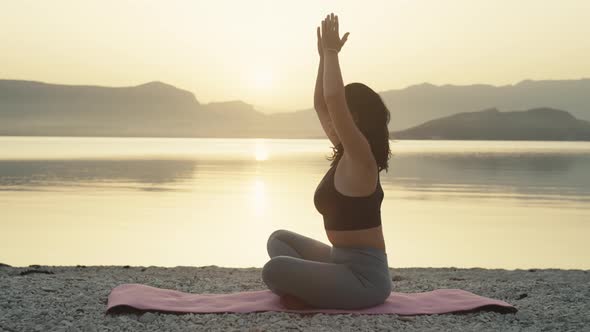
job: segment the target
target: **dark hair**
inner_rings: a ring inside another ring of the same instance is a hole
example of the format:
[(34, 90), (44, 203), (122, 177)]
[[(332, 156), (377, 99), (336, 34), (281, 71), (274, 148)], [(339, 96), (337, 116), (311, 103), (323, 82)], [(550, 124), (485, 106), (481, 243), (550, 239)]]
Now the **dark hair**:
[[(390, 120), (390, 113), (379, 95), (369, 87), (361, 83), (351, 83), (345, 86), (345, 94), (347, 105), (350, 111), (357, 119), (356, 124), (359, 129), (367, 139), (370, 145), (378, 167), (378, 171), (384, 170), (388, 171), (388, 163), (391, 153), (389, 146), (389, 135), (388, 124)], [(332, 156), (327, 159), (332, 161), (331, 166), (334, 166), (342, 157), (344, 150), (341, 142), (332, 148), (333, 152)]]

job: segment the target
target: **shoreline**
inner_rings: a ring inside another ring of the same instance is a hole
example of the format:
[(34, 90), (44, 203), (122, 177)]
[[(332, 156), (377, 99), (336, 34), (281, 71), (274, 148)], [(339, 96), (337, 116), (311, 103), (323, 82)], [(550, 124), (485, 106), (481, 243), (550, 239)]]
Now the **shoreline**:
[(443, 288), (460, 288), (480, 295), (502, 300), (514, 305), (519, 311), (513, 315), (482, 311), (465, 314), (426, 315), (403, 317), (396, 315), (330, 315), (324, 314), (302, 315), (294, 313), (266, 312), (243, 314), (168, 314), (149, 312), (105, 315), (107, 297), (113, 287), (125, 283), (136, 283), (194, 293), (224, 293), (267, 289), (261, 278), (261, 268), (236, 268), (211, 265), (195, 267), (183, 266), (172, 267), (142, 266), (56, 266), (36, 265), (13, 267), (0, 263), (0, 331), (54, 331), (170, 330), (175, 331), (195, 330), (230, 331), (290, 331), (323, 330), (327, 331), (452, 330), (502, 331), (507, 330), (582, 330), (590, 325), (590, 270), (568, 269), (517, 269), (513, 270), (474, 268), (391, 268), (394, 292), (420, 292)]
[[(34, 264), (17, 266), (0, 262), (0, 269), (5, 268), (24, 270), (45, 269), (83, 269), (88, 268), (103, 269), (142, 269), (147, 270), (148, 268), (157, 269), (167, 269), (171, 270), (178, 269), (208, 269), (231, 270), (261, 270), (262, 267), (251, 266), (249, 267), (242, 267), (211, 265), (194, 266), (188, 265), (165, 266), (153, 265), (85, 265), (81, 264), (75, 265), (52, 265)], [(509, 269), (511, 268), (495, 268), (473, 267), (459, 267), (455, 266), (433, 267), (416, 267), (407, 267), (389, 268), (393, 278), (397, 271), (431, 270), (434, 271), (471, 271), (476, 270), (502, 272), (535, 272), (544, 271), (549, 272), (553, 271), (572, 272), (581, 272), (590, 274), (590, 269), (578, 268), (545, 268), (541, 267), (519, 268)]]
[[(131, 138), (146, 139), (200, 139), (223, 140), (231, 139), (242, 140), (246, 139), (255, 140), (328, 140), (328, 138), (324, 135), (309, 137), (237, 137), (215, 136), (174, 136), (170, 135), (164, 136), (123, 136), (119, 135), (107, 136), (95, 136), (91, 135), (87, 136), (63, 135), (4, 135), (0, 134), (0, 138), (67, 138), (88, 138), (97, 139), (104, 138), (111, 139), (116, 138), (127, 139)], [(586, 143), (590, 142), (590, 139), (582, 140), (578, 140), (562, 139), (558, 140), (552, 139), (455, 139), (415, 138), (400, 138), (390, 137), (389, 141), (414, 141), (449, 142), (534, 142), (553, 142), (576, 143)]]

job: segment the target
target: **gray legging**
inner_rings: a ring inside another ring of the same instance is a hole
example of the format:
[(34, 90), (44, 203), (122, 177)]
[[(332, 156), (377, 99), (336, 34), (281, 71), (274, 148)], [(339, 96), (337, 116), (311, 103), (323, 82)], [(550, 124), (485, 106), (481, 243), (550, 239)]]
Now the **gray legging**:
[(267, 242), (267, 249), (271, 259), (263, 266), (262, 277), (264, 282), (270, 290), (279, 295), (287, 294), (298, 298), (309, 305), (320, 308), (349, 309), (359, 309), (373, 306), (383, 303), (391, 293), (392, 285), (387, 259), (387, 255), (383, 250), (369, 247), (359, 248), (332, 247), (314, 239), (286, 230), (277, 230), (271, 234)]

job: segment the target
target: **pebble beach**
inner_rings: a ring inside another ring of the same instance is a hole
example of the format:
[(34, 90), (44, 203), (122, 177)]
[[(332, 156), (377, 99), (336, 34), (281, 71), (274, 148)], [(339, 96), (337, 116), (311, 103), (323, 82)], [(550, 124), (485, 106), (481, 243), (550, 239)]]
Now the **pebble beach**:
[(223, 293), (267, 289), (261, 280), (261, 268), (230, 268), (214, 266), (168, 268), (152, 266), (40, 266), (14, 267), (0, 263), (0, 331), (230, 331), (590, 331), (590, 270), (539, 269), (513, 270), (473, 268), (407, 268), (391, 269), (395, 292), (420, 292), (443, 288), (460, 288), (480, 295), (503, 300), (514, 305), (519, 312), (507, 314), (483, 311), (461, 314), (402, 316), (395, 315), (317, 314), (305, 315), (294, 313), (264, 312), (244, 314), (173, 314), (132, 311), (106, 314), (107, 298), (112, 288), (123, 283), (137, 283), (195, 293)]

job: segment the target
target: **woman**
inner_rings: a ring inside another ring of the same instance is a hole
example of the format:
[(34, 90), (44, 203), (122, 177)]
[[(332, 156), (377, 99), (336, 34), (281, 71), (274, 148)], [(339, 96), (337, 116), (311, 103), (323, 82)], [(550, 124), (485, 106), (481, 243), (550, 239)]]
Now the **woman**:
[(343, 86), (338, 59), (338, 53), (346, 41), (349, 34), (339, 37), (338, 17), (331, 13), (322, 22), (321, 32), (317, 27), (318, 47), (320, 60), (314, 95), (314, 105), (323, 128), (334, 147), (331, 167), (319, 184), (314, 195), (314, 204), (323, 217), (327, 236), (332, 246), (288, 230), (277, 230), (270, 235), (267, 244), (267, 249), (271, 259), (263, 266), (262, 277), (269, 289), (281, 296), (281, 302), (288, 308), (301, 309), (306, 307), (356, 309), (374, 306), (383, 303), (390, 294), (392, 287), (381, 223), (380, 208), (384, 195), (379, 180), (379, 171), (387, 169), (390, 154), (388, 129), (389, 113), (378, 94), (363, 84), (355, 83)]

